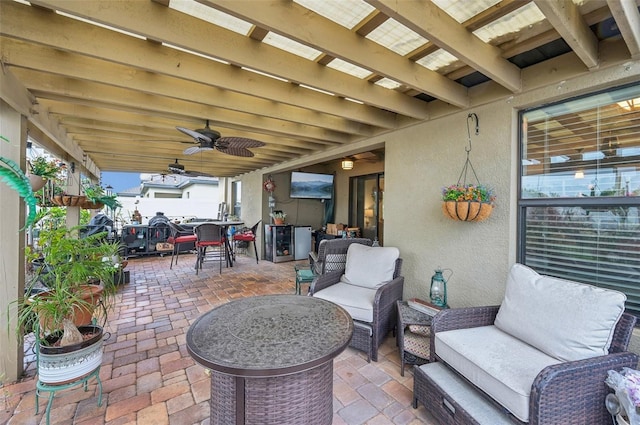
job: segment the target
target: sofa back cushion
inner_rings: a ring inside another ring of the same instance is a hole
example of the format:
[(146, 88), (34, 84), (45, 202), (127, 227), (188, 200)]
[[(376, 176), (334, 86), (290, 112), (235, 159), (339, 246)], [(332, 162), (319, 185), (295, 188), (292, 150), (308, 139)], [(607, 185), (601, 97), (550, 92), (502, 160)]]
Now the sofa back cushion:
[(393, 279), (396, 261), (399, 257), (399, 250), (394, 247), (372, 247), (360, 244), (351, 244), (348, 249), (345, 272), (341, 279), (342, 282), (367, 288), (376, 289), (389, 282)]
[(607, 354), (611, 343), (616, 325), (624, 311), (626, 296), (620, 292), (542, 275), (521, 264), (515, 264), (510, 271), (507, 282), (505, 297), (499, 309), (495, 322), (496, 327), (529, 344), (549, 355), (562, 361), (578, 360)]

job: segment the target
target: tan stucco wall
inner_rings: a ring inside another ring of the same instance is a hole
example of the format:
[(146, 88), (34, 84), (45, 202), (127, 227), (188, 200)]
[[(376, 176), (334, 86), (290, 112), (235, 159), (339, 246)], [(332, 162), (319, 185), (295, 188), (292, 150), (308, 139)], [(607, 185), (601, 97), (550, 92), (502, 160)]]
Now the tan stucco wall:
[[(433, 269), (439, 267), (452, 269), (453, 273), (448, 285), (448, 303), (453, 307), (501, 302), (502, 288), (498, 283), (503, 282), (506, 271), (512, 261), (510, 241), (516, 238), (510, 233), (509, 207), (511, 151), (516, 148), (511, 138), (511, 111), (504, 103), (474, 109), (480, 120), (480, 135), (472, 135), (470, 158), (480, 182), (494, 188), (498, 197), (495, 211), (487, 221), (475, 223), (456, 222), (442, 215), (440, 198), (442, 187), (456, 183), (466, 159), (467, 134), (466, 125), (468, 112), (459, 113), (399, 132), (387, 137), (385, 157), (385, 245), (399, 247), (404, 260), (403, 273), (405, 277), (405, 298), (416, 297), (427, 298)], [(466, 183), (476, 183), (471, 171), (468, 172)]]
[[(572, 55), (557, 58), (542, 65), (527, 68), (523, 73), (523, 92), (515, 95), (506, 93), (500, 100), (481, 103), (484, 97), (489, 98), (501, 89), (490, 84), (474, 87), (474, 99), (478, 99), (478, 104), (463, 111), (454, 111), (448, 106), (433, 107), (433, 118), (429, 122), (373, 138), (365, 142), (358, 142), (363, 151), (368, 146), (385, 146), (385, 230), (385, 245), (398, 247), (404, 260), (403, 274), (405, 278), (404, 298), (428, 296), (430, 278), (437, 267), (450, 268), (454, 273), (448, 284), (449, 305), (453, 307), (498, 304), (502, 300), (507, 272), (516, 259), (516, 206), (518, 165), (517, 130), (517, 114), (519, 109), (540, 105), (640, 80), (640, 61), (616, 60), (620, 53), (608, 49), (601, 59), (601, 70), (588, 72)], [(496, 208), (488, 221), (477, 223), (455, 222), (444, 217), (441, 211), (440, 194), (442, 187), (457, 182), (466, 157), (467, 135), (467, 115), (472, 112), (478, 114), (481, 132), (476, 136), (472, 133), (471, 161), (481, 182), (495, 188), (497, 196)], [(341, 152), (334, 150), (292, 162), (291, 168), (338, 157)], [(242, 176), (244, 192), (258, 181), (256, 175), (283, 172), (286, 163), (272, 170), (268, 169)], [(343, 197), (337, 196), (337, 221), (347, 214), (348, 208)], [(243, 208), (248, 208), (251, 201), (243, 193)], [(339, 179), (339, 185), (348, 184), (343, 179)]]

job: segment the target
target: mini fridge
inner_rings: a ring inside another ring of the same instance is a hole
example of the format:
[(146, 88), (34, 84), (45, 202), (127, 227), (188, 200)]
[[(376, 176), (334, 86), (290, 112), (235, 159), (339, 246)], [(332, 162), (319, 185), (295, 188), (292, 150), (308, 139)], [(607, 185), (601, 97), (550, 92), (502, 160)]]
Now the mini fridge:
[(265, 235), (264, 239), (265, 243), (265, 259), (276, 263), (288, 261), (292, 261), (294, 257), (293, 252), (294, 247), (293, 240), (294, 234), (292, 225), (279, 225), (265, 224)]
[(312, 242), (312, 230), (311, 226), (296, 226), (294, 229), (294, 260), (302, 260), (307, 259), (310, 251), (312, 251), (311, 240)]

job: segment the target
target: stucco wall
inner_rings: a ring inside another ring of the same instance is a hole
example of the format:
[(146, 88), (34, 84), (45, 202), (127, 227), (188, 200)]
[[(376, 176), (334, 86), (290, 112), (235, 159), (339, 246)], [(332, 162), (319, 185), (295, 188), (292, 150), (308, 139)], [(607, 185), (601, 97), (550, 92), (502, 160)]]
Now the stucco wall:
[[(428, 298), (430, 278), (437, 267), (452, 269), (453, 274), (448, 284), (448, 303), (454, 307), (500, 302), (503, 294), (502, 283), (511, 260), (509, 241), (516, 236), (510, 234), (509, 213), (510, 173), (511, 153), (515, 146), (511, 138), (511, 110), (502, 103), (473, 109), (480, 119), (480, 134), (475, 136), (472, 129), (470, 158), (480, 182), (494, 188), (498, 198), (495, 210), (488, 220), (475, 223), (453, 221), (445, 217), (441, 210), (441, 188), (457, 182), (466, 159), (467, 135), (466, 125), (468, 112), (455, 114), (387, 136), (385, 159), (385, 245), (399, 247), (404, 260), (403, 271), (405, 278), (405, 298), (417, 297)], [(469, 170), (466, 183), (476, 183), (473, 173)]]
[[(483, 103), (483, 98), (490, 98), (503, 89), (490, 84), (478, 86), (471, 90), (479, 104), (462, 111), (453, 111), (451, 107), (433, 102), (428, 107), (433, 110), (432, 121), (367, 140), (368, 146), (385, 146), (385, 230), (385, 245), (398, 247), (404, 260), (403, 274), (405, 278), (404, 298), (428, 296), (430, 278), (437, 267), (450, 268), (454, 273), (448, 284), (448, 300), (451, 307), (497, 304), (502, 301), (508, 268), (516, 261), (516, 203), (519, 162), (517, 144), (517, 113), (519, 109), (536, 106), (640, 80), (640, 61), (618, 60), (619, 52), (611, 49), (602, 53), (600, 70), (589, 71), (571, 54), (523, 70), (523, 91), (515, 96), (507, 93), (499, 100)], [(455, 222), (444, 217), (441, 211), (441, 187), (456, 183), (466, 158), (467, 134), (467, 115), (472, 112), (478, 115), (480, 123), (480, 135), (472, 135), (471, 160), (480, 181), (494, 188), (498, 197), (493, 214), (488, 220), (478, 223)], [(337, 222), (349, 211), (344, 197), (337, 196)], [(243, 191), (257, 183), (256, 172), (243, 176)], [(334, 151), (329, 151), (324, 159), (321, 154), (309, 157), (318, 162), (340, 156)], [(251, 202), (243, 193), (243, 209)], [(348, 184), (348, 178), (337, 180), (341, 186)], [(259, 171), (260, 177), (271, 170)], [(268, 211), (265, 199), (263, 211)], [(278, 166), (281, 171), (287, 164)]]

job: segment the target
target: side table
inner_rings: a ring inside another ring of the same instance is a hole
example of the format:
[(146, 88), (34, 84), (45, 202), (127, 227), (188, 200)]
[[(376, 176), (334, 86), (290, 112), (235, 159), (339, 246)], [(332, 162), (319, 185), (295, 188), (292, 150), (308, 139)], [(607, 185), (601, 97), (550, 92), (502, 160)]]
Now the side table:
[(293, 295), (265, 295), (238, 299), (216, 307), (199, 317), (188, 329), (186, 339), (187, 350), (196, 362), (211, 370), (210, 425), (301, 425), (330, 425), (333, 418), (333, 360), (348, 346), (353, 334), (353, 320), (346, 310), (336, 304), (318, 298)]
[[(427, 326), (431, 325), (432, 316), (409, 307), (406, 301), (397, 300), (398, 321), (397, 344), (399, 348), (401, 364), (401, 376), (404, 376), (404, 368), (405, 364), (418, 365), (428, 363), (428, 358), (429, 336), (418, 334), (413, 332), (409, 329), (409, 325)], [(420, 341), (422, 339), (426, 340), (426, 352), (414, 353), (405, 350), (405, 339), (416, 341)]]

